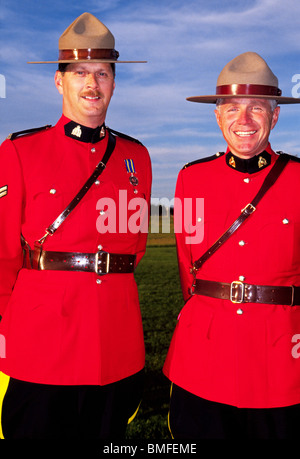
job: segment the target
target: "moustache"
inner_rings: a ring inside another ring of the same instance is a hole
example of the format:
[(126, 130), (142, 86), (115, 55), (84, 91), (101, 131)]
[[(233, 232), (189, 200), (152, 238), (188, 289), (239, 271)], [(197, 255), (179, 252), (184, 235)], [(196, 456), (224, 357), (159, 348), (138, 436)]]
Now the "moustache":
[(86, 91), (82, 93), (81, 92), (81, 97), (97, 97), (102, 98), (103, 96), (101, 92), (99, 91)]

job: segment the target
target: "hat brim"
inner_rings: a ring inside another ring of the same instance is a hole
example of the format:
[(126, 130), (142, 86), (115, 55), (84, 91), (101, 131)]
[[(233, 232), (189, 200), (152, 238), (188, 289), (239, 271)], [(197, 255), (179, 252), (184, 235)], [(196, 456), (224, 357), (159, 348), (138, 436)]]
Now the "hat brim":
[(295, 104), (300, 103), (300, 98), (287, 97), (275, 96), (257, 95), (253, 94), (249, 95), (244, 95), (240, 94), (238, 95), (226, 94), (222, 95), (221, 93), (217, 95), (198, 96), (190, 97), (186, 98), (187, 101), (202, 103), (208, 103), (215, 104), (218, 99), (242, 98), (247, 99), (247, 98), (262, 99), (276, 100), (278, 104)]
[(110, 59), (88, 59), (76, 60), (72, 59), (74, 60), (66, 60), (46, 61), (35, 61), (27, 62), (27, 64), (55, 64), (64, 63), (68, 64), (75, 63), (147, 63), (147, 61), (122, 61)]

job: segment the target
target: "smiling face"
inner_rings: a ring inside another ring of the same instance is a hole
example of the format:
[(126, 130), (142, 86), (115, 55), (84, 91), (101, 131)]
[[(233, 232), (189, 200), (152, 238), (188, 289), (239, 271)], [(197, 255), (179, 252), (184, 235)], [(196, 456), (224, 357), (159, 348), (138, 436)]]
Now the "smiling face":
[(63, 96), (63, 114), (70, 119), (78, 123), (88, 127), (95, 128), (104, 123), (107, 111), (115, 86), (113, 71), (109, 63), (73, 63), (68, 65), (65, 72), (57, 71), (55, 75), (55, 84), (58, 90)]
[(223, 102), (219, 105), (215, 111), (217, 121), (220, 128), (231, 152), (237, 156), (247, 159), (252, 157), (260, 153), (267, 147), (269, 139), (270, 132), (276, 124), (278, 119), (280, 109), (278, 106), (272, 111), (270, 101), (265, 99), (229, 98), (231, 99), (223, 99)]

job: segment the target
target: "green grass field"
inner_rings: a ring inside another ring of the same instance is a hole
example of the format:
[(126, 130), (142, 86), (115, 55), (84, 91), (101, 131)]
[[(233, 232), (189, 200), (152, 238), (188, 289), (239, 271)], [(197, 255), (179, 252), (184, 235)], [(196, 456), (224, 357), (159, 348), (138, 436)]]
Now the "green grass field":
[(128, 439), (162, 440), (171, 439), (167, 424), (170, 384), (162, 373), (162, 368), (175, 326), (177, 317), (183, 303), (179, 280), (174, 234), (171, 232), (166, 234), (158, 233), (153, 235), (150, 230), (146, 253), (135, 274), (138, 286), (144, 329), (146, 353), (146, 385), (143, 399), (138, 414), (128, 428), (127, 435)]

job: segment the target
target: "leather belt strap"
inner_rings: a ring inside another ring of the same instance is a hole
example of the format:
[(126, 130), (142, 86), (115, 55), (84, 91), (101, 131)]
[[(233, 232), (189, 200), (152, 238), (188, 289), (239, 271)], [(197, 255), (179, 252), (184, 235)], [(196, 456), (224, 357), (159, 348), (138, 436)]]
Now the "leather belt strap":
[(110, 253), (102, 251), (95, 253), (64, 252), (46, 251), (36, 248), (31, 251), (31, 256), (24, 259), (24, 268), (42, 270), (76, 271), (87, 272), (93, 272), (99, 275), (111, 273), (134, 273), (136, 256), (131, 254), (122, 254)]
[(220, 299), (229, 300), (235, 303), (256, 303), (280, 305), (287, 305), (291, 306), (300, 305), (300, 287), (290, 286), (271, 286), (247, 284), (240, 281), (234, 281), (231, 283), (224, 283), (199, 279), (195, 279), (191, 290), (191, 294), (202, 295)]

